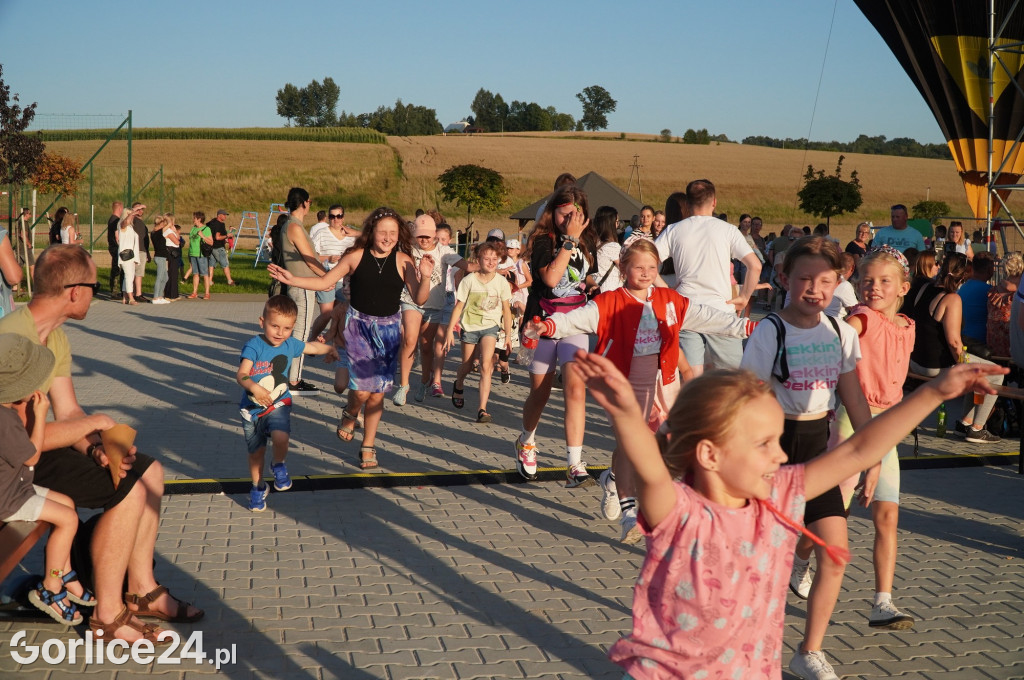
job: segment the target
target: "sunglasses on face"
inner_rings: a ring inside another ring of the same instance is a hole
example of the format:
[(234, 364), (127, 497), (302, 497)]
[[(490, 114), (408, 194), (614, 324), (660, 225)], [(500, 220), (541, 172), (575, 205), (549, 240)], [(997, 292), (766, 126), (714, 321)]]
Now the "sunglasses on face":
[(94, 294), (98, 293), (100, 289), (100, 282), (89, 283), (81, 282), (79, 283), (74, 283), (63, 286), (64, 289), (78, 287), (82, 287), (91, 288)]

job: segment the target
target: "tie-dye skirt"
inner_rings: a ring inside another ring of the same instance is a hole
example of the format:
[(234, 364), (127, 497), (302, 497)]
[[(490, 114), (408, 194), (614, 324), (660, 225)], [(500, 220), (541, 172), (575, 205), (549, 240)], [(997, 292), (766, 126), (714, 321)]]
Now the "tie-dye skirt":
[(385, 317), (379, 317), (361, 313), (350, 306), (348, 313), (344, 333), (349, 371), (349, 389), (374, 393), (386, 393), (392, 388), (394, 376), (397, 368), (401, 337), (401, 312)]

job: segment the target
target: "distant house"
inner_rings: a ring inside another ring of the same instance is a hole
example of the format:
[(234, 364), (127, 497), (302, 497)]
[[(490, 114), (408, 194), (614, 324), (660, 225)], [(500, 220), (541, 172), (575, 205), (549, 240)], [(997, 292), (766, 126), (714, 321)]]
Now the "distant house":
[(461, 121), (452, 123), (444, 128), (444, 134), (453, 133), (464, 133), (471, 125), (466, 121)]

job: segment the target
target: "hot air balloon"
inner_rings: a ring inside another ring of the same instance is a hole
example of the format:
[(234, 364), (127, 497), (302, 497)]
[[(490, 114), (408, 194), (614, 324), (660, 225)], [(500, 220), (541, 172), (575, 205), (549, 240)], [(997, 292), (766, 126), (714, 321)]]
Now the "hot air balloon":
[[(985, 220), (998, 213), (1000, 203), (993, 199), (990, 216), (988, 212), (989, 184), (989, 150), (992, 150), (991, 169), (997, 186), (1016, 185), (1024, 172), (1024, 150), (1016, 141), (1024, 128), (1024, 59), (1020, 47), (1024, 42), (1024, 8), (1017, 9), (1013, 0), (856, 0), (856, 4), (886, 42), (932, 110), (947, 141), (966, 191), (968, 202), (976, 218)], [(996, 64), (990, 69), (990, 39), (995, 47)], [(1010, 191), (997, 189), (1004, 201)]]

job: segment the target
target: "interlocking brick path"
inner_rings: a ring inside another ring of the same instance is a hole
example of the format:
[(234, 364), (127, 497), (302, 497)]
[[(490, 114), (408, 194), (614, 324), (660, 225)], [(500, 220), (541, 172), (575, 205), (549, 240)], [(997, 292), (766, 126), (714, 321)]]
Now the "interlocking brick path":
[[(187, 494), (165, 496), (156, 560), (159, 577), (176, 595), (203, 605), (208, 615), (200, 624), (171, 626), (185, 637), (202, 630), (205, 652), (235, 645), (236, 663), (219, 669), (228, 678), (621, 678), (604, 654), (629, 627), (632, 588), (643, 550), (618, 543), (618, 525), (599, 518), (599, 492), (548, 482), (271, 493), (265, 514), (249, 513), (244, 495)], [(1010, 466), (904, 471), (896, 603), (919, 620), (913, 631), (879, 632), (866, 626), (874, 582), (870, 559), (873, 529), (865, 511), (857, 509), (850, 521), (852, 560), (825, 647), (841, 675), (848, 678), (1024, 678), (1024, 496), (1021, 479)], [(255, 330), (262, 300), (221, 296), (211, 301), (130, 307), (96, 301), (86, 321), (69, 323), (78, 398), (90, 410), (102, 411), (139, 429), (138, 448), (162, 459), (169, 479), (240, 478), (246, 475), (244, 446), (237, 423), (238, 390), (233, 378), (239, 348)], [(526, 384), (519, 370), (510, 386), (494, 385), (491, 425), (475, 425), (475, 378), (468, 380), (467, 408), (457, 412), (447, 398), (387, 407), (378, 446), (384, 473), (508, 468)], [(17, 631), (27, 632), (26, 645), (79, 637), (52, 623), (0, 621), (0, 678), (78, 678), (191, 677), (216, 673), (210, 664), (147, 665), (15, 664), (9, 643)], [(289, 466), (293, 476), (353, 474), (358, 443), (340, 443), (332, 433), (342, 400), (331, 392), (316, 398), (296, 398)], [(539, 433), (541, 467), (563, 465), (560, 392), (556, 391)], [(613, 438), (596, 406), (588, 414), (586, 460), (605, 466)], [(958, 438), (933, 439), (925, 428), (921, 456), (975, 451)], [(804, 615), (803, 602), (789, 596), (785, 641), (790, 648), (798, 641)], [(314, 357), (306, 378), (327, 388), (331, 376)], [(37, 548), (24, 565), (38, 572), (42, 556)]]

